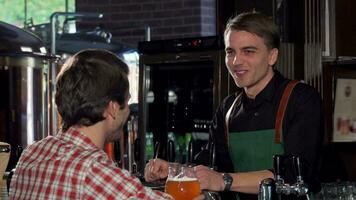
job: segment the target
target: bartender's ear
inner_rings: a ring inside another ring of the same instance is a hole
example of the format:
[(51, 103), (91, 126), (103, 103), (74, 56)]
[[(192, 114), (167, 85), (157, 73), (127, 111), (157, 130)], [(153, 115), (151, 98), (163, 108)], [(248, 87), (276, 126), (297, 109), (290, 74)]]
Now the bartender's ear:
[(269, 52), (268, 63), (271, 67), (272, 66), (277, 62), (278, 54), (279, 52), (277, 48), (272, 48)]
[(109, 104), (108, 102), (107, 106), (104, 111), (103, 116), (103, 117), (108, 118), (106, 117), (110, 117), (114, 119), (115, 119), (116, 113), (119, 105), (115, 102), (113, 101), (109, 101)]

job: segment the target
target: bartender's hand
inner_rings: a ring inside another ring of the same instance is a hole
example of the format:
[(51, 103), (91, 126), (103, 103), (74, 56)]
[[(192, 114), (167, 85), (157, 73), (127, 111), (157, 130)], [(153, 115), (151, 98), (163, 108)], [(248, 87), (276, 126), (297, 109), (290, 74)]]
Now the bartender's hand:
[(161, 179), (166, 178), (168, 175), (169, 162), (168, 162), (164, 160), (160, 159), (156, 158), (158, 159), (152, 159), (147, 163), (145, 167), (145, 171), (144, 176), (146, 181), (149, 182), (155, 181)]
[(222, 176), (222, 174), (217, 172), (213, 170), (208, 167), (201, 165), (199, 165), (195, 167), (195, 169), (196, 175), (200, 184), (201, 189), (204, 189), (214, 191), (221, 191), (223, 190), (225, 186)]

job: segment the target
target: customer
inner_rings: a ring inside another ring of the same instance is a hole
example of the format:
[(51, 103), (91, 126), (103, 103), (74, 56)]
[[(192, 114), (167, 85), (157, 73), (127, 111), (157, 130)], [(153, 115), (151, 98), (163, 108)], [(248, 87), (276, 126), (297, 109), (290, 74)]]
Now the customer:
[[(302, 172), (304, 179), (312, 191), (318, 190), (317, 173), (324, 126), (321, 97), (315, 89), (303, 83), (299, 83), (292, 87), (289, 101), (282, 102), (282, 96), (291, 81), (283, 77), (274, 67), (278, 57), (280, 40), (277, 27), (269, 17), (259, 13), (242, 13), (228, 21), (224, 35), (226, 56), (225, 61), (228, 69), (236, 84), (242, 91), (226, 97), (218, 108), (211, 127), (212, 138), (216, 145), (216, 157), (217, 171), (201, 165), (196, 167), (196, 173), (202, 188), (215, 191), (238, 191), (240, 200), (251, 199), (257, 199), (259, 184), (263, 179), (274, 177), (272, 156), (276, 154), (297, 155), (302, 159)], [(159, 162), (148, 162), (146, 176), (147, 180), (153, 180), (166, 171), (163, 166), (164, 161), (160, 160)], [(290, 169), (284, 176), (286, 182), (294, 184), (295, 178)], [(277, 117), (278, 105), (287, 104), (284, 116)]]
[(11, 182), (10, 193), (10, 199), (136, 199), (172, 199), (169, 195), (143, 187), (138, 179), (125, 170), (118, 168), (103, 150), (104, 144), (122, 138), (123, 126), (130, 112), (128, 104), (129, 97), (128, 66), (114, 54), (104, 50), (89, 49), (81, 51), (69, 59), (62, 68), (57, 78), (55, 101), (62, 120), (62, 130), (54, 136), (50, 136), (29, 146), (21, 155)]

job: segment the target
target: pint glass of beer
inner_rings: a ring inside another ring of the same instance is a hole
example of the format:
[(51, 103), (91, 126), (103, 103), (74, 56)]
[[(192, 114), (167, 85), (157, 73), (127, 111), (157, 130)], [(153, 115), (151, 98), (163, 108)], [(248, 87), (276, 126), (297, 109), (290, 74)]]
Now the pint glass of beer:
[(182, 165), (181, 165), (177, 163), (171, 163), (169, 167), (169, 172), (165, 187), (165, 192), (169, 194), (176, 200), (191, 200), (195, 197), (199, 196), (201, 192), (200, 187), (200, 185), (195, 175), (195, 173), (192, 166)]

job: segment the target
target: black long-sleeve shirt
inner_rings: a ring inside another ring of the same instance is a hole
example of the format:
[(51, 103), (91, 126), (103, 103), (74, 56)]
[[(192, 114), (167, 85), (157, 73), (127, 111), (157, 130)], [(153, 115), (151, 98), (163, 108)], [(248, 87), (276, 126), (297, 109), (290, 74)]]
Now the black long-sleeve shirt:
[[(290, 96), (283, 122), (283, 129), (282, 134), (284, 151), (285, 155), (298, 155), (302, 161), (302, 173), (304, 179), (312, 191), (318, 190), (318, 182), (317, 178), (322, 140), (324, 132), (324, 125), (322, 103), (319, 93), (312, 87), (303, 83), (298, 83)], [(235, 110), (230, 115), (229, 133), (252, 131), (268, 129), (274, 129), (277, 110), (284, 90), (289, 80), (285, 78), (276, 70), (274, 76), (265, 88), (257, 95), (255, 99), (249, 99), (242, 90), (241, 102)], [(229, 156), (228, 150), (224, 135), (225, 117), (237, 94), (227, 96), (218, 108), (213, 120), (211, 133), (216, 145), (216, 163), (219, 171), (224, 171), (233, 172), (233, 165)], [(294, 183), (295, 175), (290, 170), (284, 174), (284, 178), (287, 182)]]

